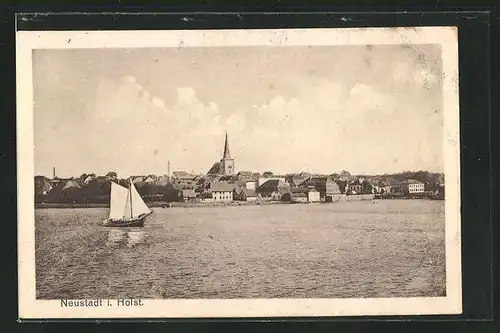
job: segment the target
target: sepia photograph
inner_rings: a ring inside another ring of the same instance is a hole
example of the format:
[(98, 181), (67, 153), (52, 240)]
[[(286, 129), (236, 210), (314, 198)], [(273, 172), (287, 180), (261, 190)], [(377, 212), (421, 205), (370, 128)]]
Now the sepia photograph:
[(18, 113), (19, 259), (20, 316), (25, 318), (244, 317), (436, 314), (461, 314), (458, 74), (457, 30), (451, 27), (409, 28), (151, 31), (99, 31), (17, 32)]

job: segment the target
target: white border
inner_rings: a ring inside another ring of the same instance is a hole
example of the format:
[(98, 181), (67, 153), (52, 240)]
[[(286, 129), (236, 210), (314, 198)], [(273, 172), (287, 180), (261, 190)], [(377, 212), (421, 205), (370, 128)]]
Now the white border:
[[(381, 315), (455, 314), (462, 312), (461, 284), (460, 204), (458, 70), (458, 54), (457, 27), (421, 27), (417, 28), (298, 29), (260, 30), (142, 31), (17, 31), (17, 127), (18, 215), (19, 317), (23, 319), (62, 318), (178, 318), (187, 317), (279, 317)], [(443, 65), (444, 139), (446, 194), (445, 208), (446, 220), (445, 234), (446, 240), (446, 297), (425, 298), (319, 299), (250, 299), (216, 300), (144, 300), (145, 305), (141, 307), (61, 308), (59, 300), (35, 300), (34, 181), (32, 54), (33, 49), (119, 48), (247, 46), (342, 45), (389, 44), (430, 44), (441, 44)]]

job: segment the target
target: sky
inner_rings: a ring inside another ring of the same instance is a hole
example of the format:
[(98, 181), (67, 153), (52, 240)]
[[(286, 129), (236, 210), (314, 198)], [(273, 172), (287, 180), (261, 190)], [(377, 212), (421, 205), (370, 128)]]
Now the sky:
[(51, 176), (54, 166), (58, 177), (70, 177), (92, 172), (99, 174), (115, 171), (121, 177), (148, 174), (166, 175), (169, 161), (171, 172), (181, 170), (197, 173), (206, 173), (213, 163), (222, 158), (226, 130), (236, 171), (271, 172), (283, 174), (302, 171), (329, 174), (346, 170), (353, 174), (379, 174), (415, 170), (443, 172), (443, 123), (441, 53), (439, 45), (420, 45), (280, 46), (113, 49), (40, 49), (33, 52), (35, 174)]

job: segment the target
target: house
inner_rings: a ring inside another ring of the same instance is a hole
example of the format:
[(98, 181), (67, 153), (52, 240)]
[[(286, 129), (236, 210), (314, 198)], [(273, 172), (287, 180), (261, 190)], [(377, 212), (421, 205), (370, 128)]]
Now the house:
[(184, 201), (194, 201), (197, 199), (196, 192), (193, 190), (182, 190), (181, 194)]
[(172, 173), (172, 177), (173, 179), (177, 179), (190, 175), (185, 171), (175, 171), (173, 172)]
[(73, 203), (78, 202), (82, 202), (84, 197), (84, 193), (82, 189), (78, 183), (73, 179), (70, 179), (65, 182), (64, 186), (61, 187), (59, 193), (57, 193), (58, 201), (61, 202)]
[(194, 175), (186, 172), (184, 171), (175, 171), (172, 176), (173, 180), (177, 181), (184, 180), (189, 180), (193, 181), (198, 179), (199, 177), (198, 175)]
[(237, 176), (246, 178), (250, 178), (253, 179), (254, 177), (253, 173), (250, 171), (239, 171), (237, 174)]
[(143, 181), (143, 182), (148, 183), (154, 183), (155, 181), (155, 177), (153, 176), (150, 176), (146, 177)]
[(407, 182), (408, 189), (408, 193), (412, 194), (417, 193), (423, 193), (425, 190), (425, 185), (423, 182), (413, 179), (409, 179)]
[(295, 188), (291, 188), (289, 192), (283, 194), (281, 198), (282, 201), (287, 201), (295, 203), (307, 203), (308, 201), (308, 197), (307, 193), (308, 189), (304, 188), (293, 187)]
[(392, 184), (391, 185), (391, 193), (398, 194), (413, 194), (424, 193), (425, 189), (425, 185), (424, 183), (414, 179), (410, 179), (399, 182), (396, 182)]
[(308, 202), (308, 198), (306, 193), (302, 192), (297, 192), (293, 193), (294, 192), (290, 193), (291, 197), (291, 202), (300, 203), (306, 203)]
[(297, 187), (303, 184), (303, 183), (311, 178), (311, 175), (303, 172), (299, 174), (290, 174), (285, 176), (285, 178), (286, 182), (290, 184), (291, 187)]
[(168, 182), (170, 177), (166, 176), (168, 175), (162, 175), (164, 176), (159, 176), (156, 181), (161, 182), (165, 181)]
[(182, 171), (176, 171), (178, 172), (174, 172), (172, 178), (174, 183), (178, 184), (184, 189), (195, 189), (199, 180), (200, 177), (197, 175), (190, 174), (186, 172)]
[(212, 193), (207, 192), (203, 192), (198, 194), (199, 199), (204, 202), (213, 202), (214, 200), (212, 194)]
[(84, 184), (88, 184), (89, 183), (94, 179), (96, 178), (95, 174), (90, 174), (85, 176), (83, 180)]
[(299, 202), (310, 202), (312, 203), (321, 201), (320, 194), (320, 192), (316, 190), (316, 189), (312, 187), (308, 188), (302, 187), (293, 187), (295, 188), (291, 188), (289, 193), (285, 194), (282, 198), (286, 201)]
[(383, 181), (379, 181), (372, 184), (372, 188), (373, 187), (375, 193), (382, 194), (390, 193), (391, 191), (391, 185), (388, 183)]
[(137, 183), (143, 182), (145, 178), (144, 176), (136, 176), (132, 177), (132, 183), (136, 184)]
[(282, 195), (290, 192), (290, 187), (284, 180), (278, 179), (273, 179), (267, 181), (258, 187), (257, 192), (262, 198), (266, 198), (270, 200), (281, 200)]
[(109, 197), (111, 189), (111, 181), (105, 177), (99, 176), (92, 180), (92, 181), (85, 185), (83, 189), (84, 195), (89, 202), (109, 202)]
[(53, 189), (57, 188), (59, 187), (62, 180), (63, 179), (60, 179), (56, 177), (50, 180), (49, 181), (50, 184)]
[(250, 171), (240, 171), (233, 177), (232, 182), (233, 182), (238, 185), (245, 188), (253, 190), (256, 190), (257, 184), (257, 179), (254, 174)]
[(226, 183), (224, 182), (220, 182), (216, 181), (211, 183), (210, 184), (209, 190), (212, 195), (213, 200), (219, 202), (224, 202), (233, 201), (233, 191), (235, 187), (233, 184)]
[(445, 184), (441, 183), (443, 184), (439, 184), (438, 189), (438, 193), (439, 197), (444, 198), (445, 196)]
[(349, 192), (352, 194), (361, 194), (363, 189), (363, 185), (359, 178), (349, 183)]
[(235, 200), (252, 202), (257, 200), (257, 195), (255, 190), (244, 188), (238, 186), (237, 185), (233, 191), (233, 199)]
[(307, 201), (310, 202), (319, 202), (321, 201), (320, 192), (313, 188), (309, 189), (308, 188), (307, 195)]
[(258, 181), (258, 185), (259, 187), (268, 181), (278, 181), (284, 183), (285, 183), (285, 177), (275, 176), (270, 176), (268, 177), (259, 177)]
[(339, 188), (338, 184), (329, 177), (323, 176), (314, 176), (301, 184), (301, 187), (308, 188), (313, 188), (317, 190), (320, 194), (320, 200), (323, 201), (329, 202), (333, 201), (333, 197), (341, 194), (340, 188)]
[(164, 200), (166, 191), (170, 185), (168, 182), (165, 181), (161, 182), (157, 181), (155, 182), (142, 182), (134, 185), (137, 189), (142, 198), (146, 201), (160, 201)]
[(49, 179), (43, 176), (35, 176), (34, 180), (35, 182), (35, 195), (38, 196), (44, 196), (48, 195), (48, 194), (52, 188), (52, 186)]
[(245, 183), (245, 187), (246, 189), (256, 191), (256, 182), (254, 181), (246, 181)]

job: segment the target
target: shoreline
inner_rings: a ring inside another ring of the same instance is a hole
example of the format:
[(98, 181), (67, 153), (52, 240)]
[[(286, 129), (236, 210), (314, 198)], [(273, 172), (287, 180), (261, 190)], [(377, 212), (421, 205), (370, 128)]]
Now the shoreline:
[[(154, 201), (146, 203), (149, 208), (182, 208), (209, 207), (243, 206), (274, 205), (299, 204), (331, 204), (339, 202), (360, 201), (387, 200), (445, 200), (441, 199), (424, 197), (413, 197), (393, 196), (389, 197), (385, 196), (363, 195), (351, 196), (347, 196), (338, 197), (331, 202), (297, 202), (264, 200), (260, 201), (240, 201), (218, 202), (205, 202), (201, 201), (191, 202), (172, 202)], [(110, 205), (106, 203), (35, 203), (35, 209), (41, 209), (58, 208), (62, 209), (67, 208), (109, 208)]]
[[(186, 208), (193, 207), (213, 207), (236, 206), (263, 205), (290, 204), (296, 204), (291, 202), (279, 201), (258, 201), (254, 202), (236, 201), (230, 202), (169, 202), (150, 202), (146, 203), (148, 207), (153, 208), (175, 208), (182, 207)], [(109, 204), (101, 203), (91, 203), (87, 204), (77, 203), (73, 204), (65, 203), (35, 203), (35, 209), (56, 208), (109, 208)]]

